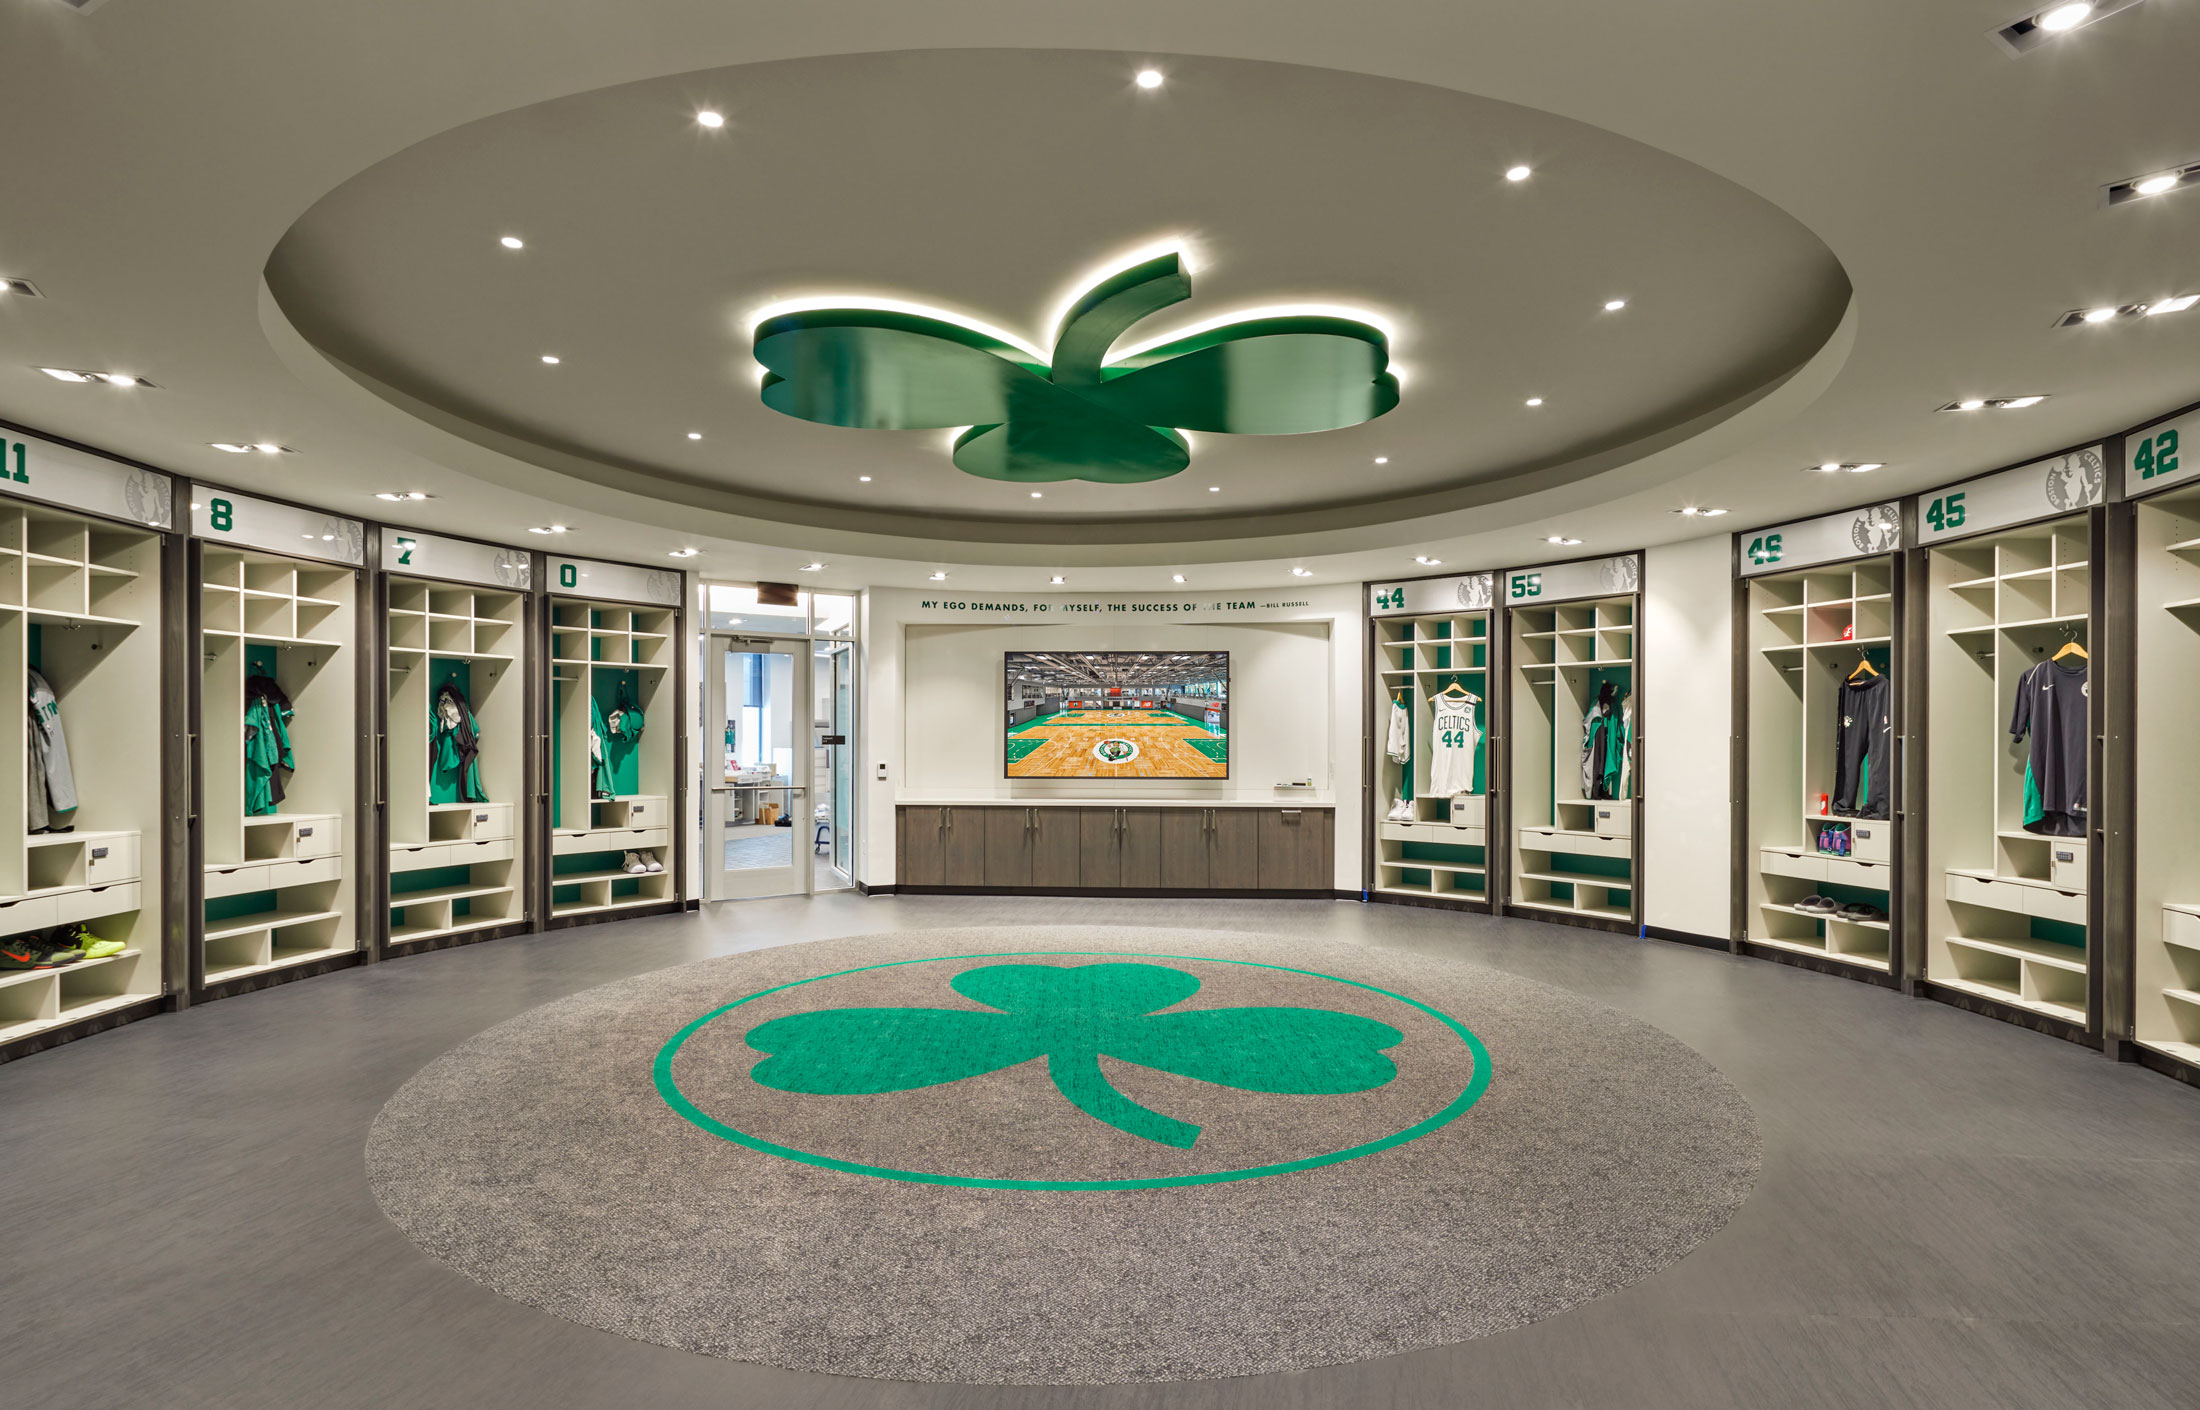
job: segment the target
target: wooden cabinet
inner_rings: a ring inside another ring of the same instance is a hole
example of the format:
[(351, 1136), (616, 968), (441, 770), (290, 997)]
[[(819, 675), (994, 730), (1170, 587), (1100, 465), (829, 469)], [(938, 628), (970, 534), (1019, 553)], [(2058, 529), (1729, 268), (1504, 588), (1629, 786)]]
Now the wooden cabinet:
[(1330, 891), (1333, 853), (1333, 813), (1328, 809), (983, 805), (964, 807), (905, 807), (898, 810), (899, 885), (915, 888), (1062, 891)]

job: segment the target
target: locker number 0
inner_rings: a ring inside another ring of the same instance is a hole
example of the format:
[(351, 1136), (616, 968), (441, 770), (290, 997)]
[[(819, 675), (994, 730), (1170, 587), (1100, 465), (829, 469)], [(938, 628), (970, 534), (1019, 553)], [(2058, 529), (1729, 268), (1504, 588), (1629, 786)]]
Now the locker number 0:
[(2179, 431), (2170, 428), (2152, 437), (2138, 439), (2131, 461), (2132, 467), (2138, 470), (2142, 480), (2173, 473), (2179, 468)]
[(1532, 598), (1542, 595), (1541, 573), (1525, 573), (1513, 575), (1510, 580), (1509, 595), (1512, 599)]
[(561, 563), (558, 568), (559, 582), (560, 586), (569, 588), (577, 586), (577, 566), (571, 563)]

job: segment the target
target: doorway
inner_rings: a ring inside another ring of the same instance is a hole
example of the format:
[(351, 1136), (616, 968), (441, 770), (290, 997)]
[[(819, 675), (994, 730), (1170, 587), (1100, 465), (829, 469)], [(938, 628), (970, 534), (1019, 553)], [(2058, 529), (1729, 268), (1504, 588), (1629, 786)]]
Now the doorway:
[(813, 647), (822, 644), (799, 638), (737, 638), (712, 634), (706, 656), (710, 714), (720, 733), (719, 759), (709, 773), (704, 869), (710, 878), (709, 897), (714, 900), (809, 894), (821, 837), (830, 858), (831, 834), (822, 832), (811, 798), (816, 764)]

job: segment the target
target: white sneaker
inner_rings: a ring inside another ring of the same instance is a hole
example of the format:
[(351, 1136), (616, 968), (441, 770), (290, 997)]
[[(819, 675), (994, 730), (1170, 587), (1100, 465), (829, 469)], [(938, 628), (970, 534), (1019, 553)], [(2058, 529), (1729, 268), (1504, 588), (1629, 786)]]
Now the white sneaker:
[(649, 873), (662, 873), (665, 869), (663, 864), (654, 854), (641, 857)]
[(630, 851), (624, 854), (621, 868), (623, 872), (632, 875), (640, 875), (648, 873), (651, 869), (649, 865), (638, 853)]
[(1388, 814), (1388, 821), (1412, 821), (1414, 816), (1414, 805), (1412, 801), (1401, 796), (1396, 799)]

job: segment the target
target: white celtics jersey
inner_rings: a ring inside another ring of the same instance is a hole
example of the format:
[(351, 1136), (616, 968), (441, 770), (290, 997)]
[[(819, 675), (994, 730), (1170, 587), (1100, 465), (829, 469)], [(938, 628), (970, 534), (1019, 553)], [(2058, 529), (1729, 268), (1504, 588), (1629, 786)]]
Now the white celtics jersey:
[(1440, 797), (1474, 792), (1475, 760), (1482, 734), (1478, 721), (1482, 701), (1471, 693), (1436, 697), (1433, 702), (1431, 767), (1427, 796)]

